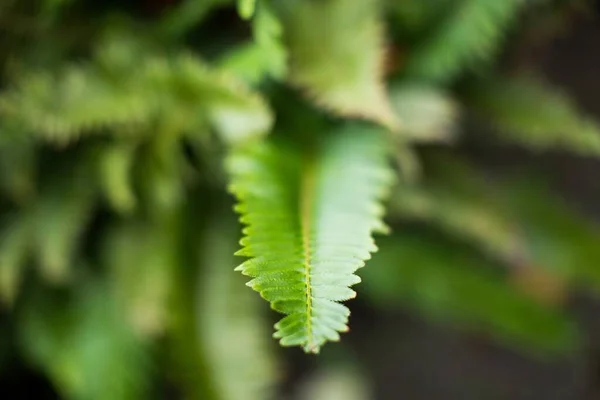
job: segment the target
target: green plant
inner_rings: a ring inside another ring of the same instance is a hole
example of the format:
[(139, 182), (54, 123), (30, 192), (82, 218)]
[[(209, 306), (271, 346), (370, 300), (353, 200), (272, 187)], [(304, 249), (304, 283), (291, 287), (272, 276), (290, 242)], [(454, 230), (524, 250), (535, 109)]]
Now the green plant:
[[(252, 279), (246, 283), (284, 317), (276, 323), (274, 336), (284, 346), (298, 346), (313, 354), (348, 330), (350, 308), (342, 302), (354, 298), (362, 276), (367, 301), (382, 307), (404, 305), (428, 317), (459, 322), (517, 347), (556, 352), (578, 347), (578, 331), (561, 299), (580, 283), (593, 290), (600, 286), (597, 247), (600, 231), (542, 185), (522, 185), (509, 174), (500, 178), (482, 173), (449, 149), (462, 131), (461, 117), (466, 114), (495, 129), (494, 144), (513, 143), (535, 151), (566, 150), (585, 156), (600, 156), (600, 125), (577, 109), (570, 99), (532, 73), (507, 74), (497, 60), (510, 54), (510, 40), (519, 32), (520, 22), (562, 16), (563, 2), (476, 0), (399, 1), (313, 0), (187, 0), (161, 5), (159, 14), (147, 16), (130, 1), (113, 8), (86, 1), (45, 0), (33, 6), (13, 0), (0, 4), (0, 53), (4, 64), (0, 107), (0, 296), (13, 324), (21, 354), (49, 377), (64, 397), (79, 399), (145, 399), (158, 373), (190, 398), (263, 399), (275, 387), (277, 364), (258, 297), (245, 288), (234, 268)], [(227, 189), (235, 196), (242, 227), (234, 225)], [(244, 262), (232, 259), (239, 231)], [(158, 358), (168, 360), (168, 372), (151, 368)], [(522, 286), (527, 278), (545, 284)], [(380, 242), (373, 234), (386, 234), (395, 231)]]

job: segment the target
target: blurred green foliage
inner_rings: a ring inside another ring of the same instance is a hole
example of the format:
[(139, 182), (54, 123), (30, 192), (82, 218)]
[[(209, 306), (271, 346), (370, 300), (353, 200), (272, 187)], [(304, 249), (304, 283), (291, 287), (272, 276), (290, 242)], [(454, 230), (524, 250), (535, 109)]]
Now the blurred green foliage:
[[(573, 351), (583, 345), (582, 334), (568, 308), (567, 298), (575, 289), (595, 292), (600, 287), (600, 229), (559, 197), (534, 169), (491, 175), (448, 148), (462, 137), (465, 117), (474, 117), (492, 145), (514, 144), (536, 152), (562, 149), (588, 158), (600, 155), (600, 125), (534, 71), (507, 73), (503, 67), (524, 26), (553, 34), (543, 22), (567, 13), (568, 1), (533, 0), (152, 0), (95, 2), (85, 0), (6, 0), (0, 3), (0, 297), (11, 334), (2, 335), (2, 349), (14, 347), (20, 361), (43, 373), (63, 399), (156, 399), (167, 386), (179, 399), (274, 399), (286, 367), (270, 337), (265, 305), (234, 270), (241, 228), (235, 223), (231, 200), (226, 193), (230, 180), (241, 200), (243, 250), (237, 253), (252, 257), (241, 270), (255, 278), (249, 285), (288, 316), (276, 325), (282, 344), (302, 345), (310, 352), (347, 329), (348, 309), (338, 302), (355, 296), (349, 287), (361, 280), (353, 274), (379, 246), (381, 252), (360, 271), (363, 283), (353, 289), (376, 309), (405, 308), (426, 317), (484, 334), (505, 345), (544, 356)], [(305, 398), (332, 399), (344, 387), (357, 399), (369, 397), (358, 370), (335, 362), (323, 369), (301, 392)], [(374, 242), (370, 234), (387, 231), (379, 201), (389, 191), (386, 222), (395, 233)], [(396, 187), (391, 187), (390, 171), (398, 173)]]

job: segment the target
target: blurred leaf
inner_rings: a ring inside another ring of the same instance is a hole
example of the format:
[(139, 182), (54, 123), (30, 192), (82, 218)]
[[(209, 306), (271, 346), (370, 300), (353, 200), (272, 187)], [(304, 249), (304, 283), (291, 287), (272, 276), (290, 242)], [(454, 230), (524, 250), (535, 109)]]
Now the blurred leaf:
[(372, 397), (365, 377), (358, 373), (354, 368), (347, 366), (332, 366), (320, 368), (305, 380), (300, 390), (299, 400), (370, 400), (374, 397)]
[(238, 8), (239, 15), (244, 19), (250, 19), (253, 15), (255, 11), (257, 0), (237, 0)]
[(380, 240), (380, 251), (362, 273), (366, 296), (377, 304), (388, 308), (400, 304), (433, 319), (463, 324), (468, 328), (486, 332), (496, 339), (504, 343), (517, 346), (524, 350), (564, 351), (571, 350), (577, 345), (578, 335), (576, 327), (563, 313), (542, 305), (518, 291), (510, 284), (482, 257), (455, 244), (412, 231), (411, 235), (399, 234)]
[(136, 144), (122, 140), (124, 141), (115, 142), (108, 145), (101, 149), (99, 156), (98, 170), (100, 183), (102, 187), (104, 195), (111, 206), (118, 212), (123, 214), (127, 214), (132, 212), (136, 206), (136, 197), (133, 186), (133, 168), (137, 148)]
[(261, 97), (248, 89), (231, 75), (223, 71), (212, 70), (201, 60), (189, 54), (170, 56), (153, 51), (125, 34), (113, 34), (100, 41), (94, 60), (84, 64), (66, 66), (55, 75), (45, 71), (35, 71), (24, 74), (14, 81), (10, 90), (0, 96), (0, 114), (23, 129), (60, 143), (70, 142), (84, 133), (97, 132), (118, 128), (115, 133), (130, 133), (135, 134), (153, 132), (152, 126), (159, 120), (174, 134), (182, 133), (197, 134), (205, 132), (205, 124), (209, 122), (227, 143), (235, 143), (268, 133), (273, 121), (269, 108)]
[(160, 30), (166, 37), (177, 37), (184, 34), (202, 22), (213, 8), (232, 2), (229, 0), (181, 0), (179, 4), (165, 14), (160, 23)]
[(32, 213), (34, 228), (33, 246), (42, 275), (51, 282), (58, 283), (63, 283), (69, 279), (72, 265), (81, 244), (81, 236), (85, 230), (90, 219), (95, 205), (96, 197), (95, 186), (89, 182), (89, 175), (85, 158), (82, 153), (71, 171), (62, 170), (62, 174), (54, 175), (41, 191), (40, 196), (33, 206)]
[(148, 346), (137, 338), (122, 317), (118, 308), (107, 290), (100, 284), (93, 284), (86, 283), (79, 287), (70, 302), (66, 304), (45, 294), (30, 298), (27, 307), (21, 316), (20, 335), (21, 345), (29, 359), (44, 370), (62, 395), (69, 399), (94, 400), (112, 399), (119, 400), (132, 400), (143, 398), (150, 379), (148, 375)]
[(138, 333), (147, 336), (156, 336), (164, 333), (167, 328), (169, 320), (169, 304), (172, 293), (175, 289), (174, 282), (176, 271), (179, 266), (176, 256), (176, 226), (173, 221), (155, 222), (130, 221), (117, 223), (107, 232), (103, 250), (104, 261), (110, 271), (111, 287), (120, 306)]
[(504, 33), (517, 17), (519, 12), (527, 3), (522, 0), (466, 0), (457, 2), (447, 18), (435, 27), (435, 32), (424, 39), (414, 48), (406, 66), (406, 73), (410, 78), (443, 83), (447, 83), (453, 80), (465, 70), (481, 65), (496, 56), (502, 44), (504, 37)]
[(450, 142), (454, 137), (460, 112), (458, 104), (450, 94), (432, 86), (413, 84), (396, 84), (390, 88), (390, 101), (397, 116), (402, 123), (402, 128), (396, 133), (400, 136), (415, 142)]
[(400, 30), (414, 36), (418, 36), (426, 34), (428, 29), (437, 25), (439, 21), (448, 11), (451, 6), (456, 4), (457, 0), (430, 0), (426, 1), (418, 0), (385, 0), (384, 3), (388, 8), (394, 22), (392, 27)]
[(511, 141), (535, 150), (563, 149), (584, 155), (596, 156), (600, 154), (600, 125), (578, 109), (571, 99), (556, 89), (546, 85), (532, 77), (520, 77), (513, 79), (496, 78), (473, 85), (467, 96), (469, 106), (496, 127), (504, 140)]
[(287, 74), (287, 51), (282, 42), (283, 38), (283, 26), (269, 5), (264, 1), (260, 3), (252, 22), (253, 42), (241, 46), (229, 52), (220, 63), (223, 68), (230, 71), (237, 76), (252, 84), (257, 84), (266, 76), (270, 76), (276, 79), (282, 79)]
[(542, 179), (537, 179), (530, 177), (510, 181), (505, 184), (505, 196), (507, 204), (521, 223), (521, 227), (534, 263), (553, 274), (560, 276), (570, 281), (598, 291), (600, 287), (600, 271), (597, 267), (597, 260), (600, 260), (600, 226), (592, 220), (577, 211), (545, 186)]
[(8, 198), (19, 205), (22, 205), (32, 198), (35, 191), (36, 166), (37, 160), (36, 148), (34, 144), (25, 140), (16, 140), (9, 145), (0, 145), (0, 189), (5, 192)]
[(289, 5), (282, 12), (285, 29), (285, 36), (290, 54), (290, 81), (300, 87), (319, 105), (344, 116), (362, 117), (376, 121), (390, 127), (395, 127), (397, 121), (391, 109), (383, 81), (384, 59), (384, 45), (383, 22), (378, 15), (378, 2), (374, 0), (325, 0), (321, 1), (290, 1), (281, 3)]
[(499, 189), (488, 182), (467, 164), (463, 164), (457, 159), (439, 157), (427, 163), (428, 173), (422, 184), (399, 185), (395, 191), (390, 204), (390, 213), (404, 219), (426, 222), (440, 229), (450, 237), (459, 238), (473, 245), (500, 261), (510, 265), (528, 256), (525, 240), (519, 228), (519, 224), (510, 211), (505, 209), (500, 197)]
[(236, 222), (223, 216), (216, 216), (208, 227), (209, 231), (199, 250), (202, 257), (202, 274), (198, 276), (196, 290), (196, 313), (199, 338), (218, 392), (222, 400), (260, 400), (273, 398), (273, 391), (277, 376), (277, 369), (264, 315), (263, 303), (249, 291), (243, 288), (245, 279), (233, 271), (236, 261), (233, 256), (236, 246)]
[(31, 249), (31, 221), (24, 216), (19, 216), (8, 219), (3, 225), (0, 235), (0, 300), (5, 304), (11, 306), (18, 294), (21, 282), (24, 272), (25, 264), (29, 257)]

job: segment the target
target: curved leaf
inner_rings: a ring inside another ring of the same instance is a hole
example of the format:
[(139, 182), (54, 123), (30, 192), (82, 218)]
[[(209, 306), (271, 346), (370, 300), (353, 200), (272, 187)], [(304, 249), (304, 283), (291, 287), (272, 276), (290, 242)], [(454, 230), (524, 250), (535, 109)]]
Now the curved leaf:
[(491, 262), (470, 249), (429, 234), (413, 233), (396, 234), (381, 241), (381, 251), (373, 260), (373, 268), (368, 268), (364, 275), (365, 295), (372, 301), (383, 306), (392, 307), (401, 304), (422, 314), (426, 317), (447, 322), (459, 323), (470, 329), (488, 333), (497, 341), (534, 351), (562, 351), (571, 350), (577, 346), (581, 337), (577, 325), (558, 307), (541, 304), (526, 294), (522, 293), (503, 277)]
[(406, 71), (411, 77), (445, 83), (457, 77), (465, 68), (470, 67), (474, 64), (484, 62), (495, 56), (504, 36), (504, 31), (516, 17), (521, 9), (528, 2), (520, 0), (465, 0), (458, 3), (447, 20), (442, 23), (434, 34), (415, 48), (413, 56), (409, 59)]
[(244, 231), (243, 248), (237, 254), (251, 258), (236, 269), (253, 278), (247, 285), (257, 291), (271, 303), (272, 308), (288, 315), (277, 323), (275, 336), (283, 346), (301, 345), (306, 352), (317, 353), (324, 342), (339, 340), (339, 332), (346, 331), (349, 310), (338, 302), (354, 298), (356, 293), (348, 287), (361, 281), (354, 273), (376, 249), (372, 236), (373, 232), (386, 230), (381, 218), (384, 211), (379, 202), (387, 193), (393, 177), (386, 160), (387, 143), (383, 134), (377, 131), (357, 128), (329, 134), (314, 148), (308, 146), (303, 148), (286, 146), (285, 142), (268, 142), (256, 143), (234, 153), (228, 160), (228, 167), (232, 176), (231, 190), (240, 200), (237, 210), (242, 214), (241, 221), (247, 225)]
[(364, 117), (394, 128), (397, 122), (389, 104), (383, 81), (384, 53), (383, 23), (378, 17), (378, 5), (376, 0), (325, 0), (323, 1), (297, 1), (284, 14), (285, 35), (290, 53), (290, 80), (303, 89), (320, 105), (342, 115)]
[(572, 100), (558, 89), (547, 85), (537, 78), (522, 76), (511, 79), (491, 79), (473, 86), (467, 96), (467, 101), (474, 111), (486, 119), (499, 131), (501, 139), (519, 144), (528, 148), (541, 151), (555, 149), (563, 149), (584, 155), (593, 156), (600, 156), (600, 125), (594, 119), (582, 112)]

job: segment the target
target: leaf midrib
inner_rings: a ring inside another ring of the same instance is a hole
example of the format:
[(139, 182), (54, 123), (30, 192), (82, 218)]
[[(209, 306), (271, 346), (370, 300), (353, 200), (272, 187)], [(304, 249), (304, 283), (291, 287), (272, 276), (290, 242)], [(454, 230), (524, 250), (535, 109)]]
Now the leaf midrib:
[(311, 268), (311, 262), (312, 258), (311, 249), (311, 242), (312, 216), (314, 205), (315, 179), (315, 170), (314, 159), (307, 156), (302, 169), (301, 188), (299, 196), (300, 206), (300, 221), (302, 233), (302, 242), (304, 263), (304, 267), (306, 290), (306, 307), (307, 319), (306, 323), (307, 341), (305, 347), (305, 351), (314, 353), (318, 352), (318, 346), (313, 343), (312, 310)]

